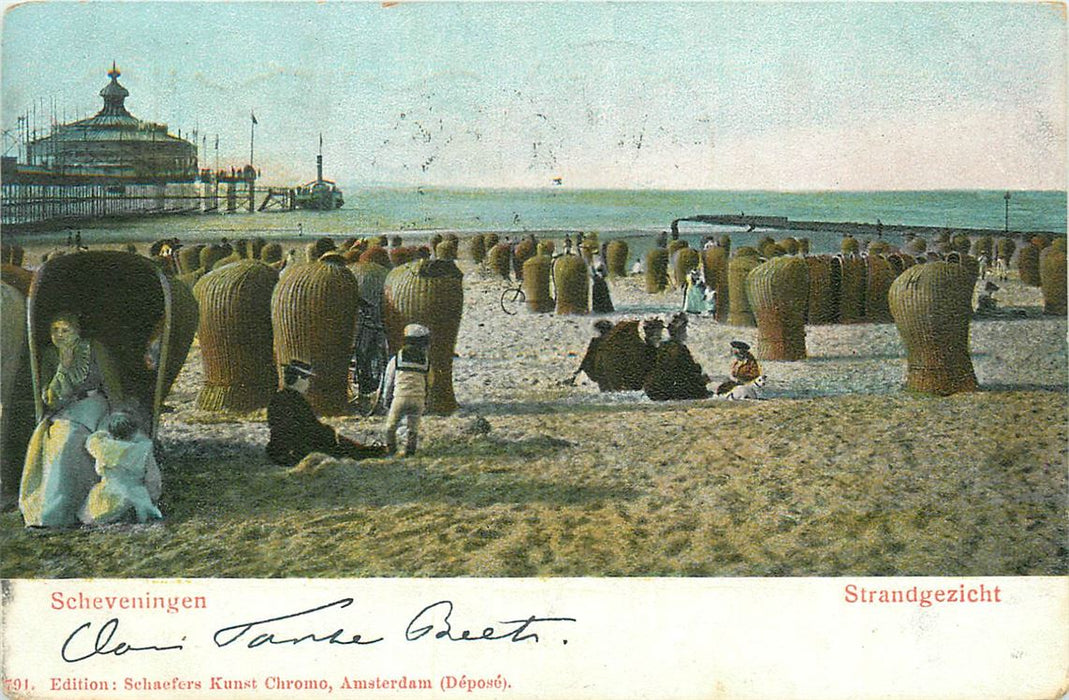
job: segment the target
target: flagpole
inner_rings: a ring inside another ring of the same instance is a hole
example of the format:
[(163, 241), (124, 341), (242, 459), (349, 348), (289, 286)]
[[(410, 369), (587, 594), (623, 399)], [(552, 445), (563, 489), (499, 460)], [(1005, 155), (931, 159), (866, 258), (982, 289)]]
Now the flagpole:
[(255, 126), (257, 123), (254, 113), (250, 113), (251, 119), (250, 153), (250, 160), (249, 162), (250, 166), (254, 165), (254, 146)]

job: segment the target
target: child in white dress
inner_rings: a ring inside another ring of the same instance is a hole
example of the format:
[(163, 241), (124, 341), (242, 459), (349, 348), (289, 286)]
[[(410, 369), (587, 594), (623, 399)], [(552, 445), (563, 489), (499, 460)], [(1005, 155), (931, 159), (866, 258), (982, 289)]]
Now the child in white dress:
[(106, 524), (118, 522), (145, 522), (151, 519), (161, 519), (162, 515), (156, 504), (161, 492), (161, 478), (159, 468), (153, 453), (153, 441), (138, 431), (137, 423), (129, 413), (117, 412), (108, 417), (108, 430), (94, 432), (86, 439), (86, 449), (95, 459), (95, 470), (101, 479), (91, 490), (81, 510), (81, 521), (86, 524)]

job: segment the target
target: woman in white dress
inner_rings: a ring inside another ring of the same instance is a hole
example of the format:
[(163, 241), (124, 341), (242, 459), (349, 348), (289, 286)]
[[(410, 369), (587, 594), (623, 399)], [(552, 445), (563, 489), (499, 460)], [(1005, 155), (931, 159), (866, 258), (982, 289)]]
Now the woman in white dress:
[(29, 441), (20, 487), (19, 506), (27, 526), (48, 527), (65, 527), (79, 524), (79, 511), (97, 480), (93, 459), (86, 448), (86, 438), (97, 430), (113, 404), (122, 400), (121, 382), (106, 350), (99, 342), (82, 338), (79, 320), (75, 314), (65, 312), (55, 315), (50, 326), (52, 345), (42, 353), (40, 377), (50, 377), (41, 394), (46, 411)]

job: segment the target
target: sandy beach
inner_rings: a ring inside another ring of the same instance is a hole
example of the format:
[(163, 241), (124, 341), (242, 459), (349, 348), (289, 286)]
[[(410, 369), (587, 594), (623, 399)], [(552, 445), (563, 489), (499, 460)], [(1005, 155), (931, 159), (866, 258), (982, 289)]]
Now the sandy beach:
[[(651, 401), (640, 392), (602, 393), (583, 375), (575, 387), (564, 384), (582, 357), (596, 317), (502, 312), (498, 298), (507, 284), (468, 258), (461, 242), (465, 301), (454, 365), (454, 389), (461, 408), (454, 416), (424, 418), (419, 455), (353, 462), (332, 460), (309, 472), (271, 465), (262, 452), (268, 433), (263, 410), (248, 414), (208, 413), (195, 408), (204, 373), (195, 341), (161, 420), (164, 522), (152, 525), (58, 534), (24, 532), (17, 511), (3, 514), (4, 576), (647, 576), (1017, 575), (1066, 573), (1067, 387), (1066, 318), (1042, 316), (1042, 293), (1011, 275), (997, 295), (1000, 305), (1023, 310), (1021, 317), (973, 320), (971, 358), (982, 390), (941, 398), (905, 392), (906, 353), (894, 324), (807, 326), (805, 361), (761, 363), (768, 380), (761, 401)], [(715, 383), (727, 376), (732, 339), (755, 343), (757, 329), (726, 326), (708, 317), (692, 317), (688, 346)], [(639, 277), (610, 280), (616, 320), (671, 316), (679, 305), (678, 293), (647, 294)], [(382, 417), (329, 418), (347, 436), (364, 441), (381, 440)]]

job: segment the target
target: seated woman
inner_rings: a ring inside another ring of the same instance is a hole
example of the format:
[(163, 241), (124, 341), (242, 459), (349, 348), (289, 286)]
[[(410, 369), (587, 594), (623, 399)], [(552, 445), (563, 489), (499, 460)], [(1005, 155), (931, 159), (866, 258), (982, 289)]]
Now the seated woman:
[(716, 395), (725, 395), (730, 393), (735, 387), (753, 382), (762, 374), (758, 361), (750, 351), (750, 347), (746, 342), (736, 340), (730, 343), (733, 357), (728, 380), (720, 384), (716, 389)]
[(91, 490), (80, 512), (80, 520), (86, 524), (106, 524), (120, 522), (145, 522), (151, 519), (161, 519), (162, 515), (156, 504), (161, 492), (161, 476), (153, 451), (153, 441), (138, 430), (136, 421), (132, 414), (120, 411), (112, 414), (107, 421), (107, 430), (96, 431), (86, 441), (86, 449), (95, 459), (95, 471), (102, 479)]
[(658, 348), (652, 368), (646, 378), (643, 388), (647, 396), (653, 401), (695, 399), (706, 398), (708, 394), (707, 386), (709, 378), (692, 356), (686, 345), (688, 319), (685, 313), (678, 313), (668, 324), (669, 339)]
[(981, 290), (977, 298), (977, 306), (975, 312), (975, 316), (994, 315), (997, 310), (997, 303), (994, 297), (994, 292), (999, 291), (1000, 287), (988, 280)]
[(93, 459), (86, 449), (86, 439), (109, 413), (111, 404), (122, 400), (121, 381), (103, 344), (81, 337), (80, 325), (76, 314), (65, 312), (55, 315), (50, 326), (52, 345), (42, 353), (40, 377), (50, 377), (42, 393), (45, 415), (35, 429), (28, 445), (20, 486), (19, 507), (27, 526), (58, 527), (78, 525), (80, 508), (97, 480)]
[(600, 345), (613, 327), (612, 322), (605, 319), (599, 319), (592, 325), (597, 335), (590, 339), (587, 349), (579, 366), (565, 383), (570, 385), (574, 385), (580, 373), (586, 373), (589, 379), (600, 384), (602, 378), (598, 370), (597, 356)]

